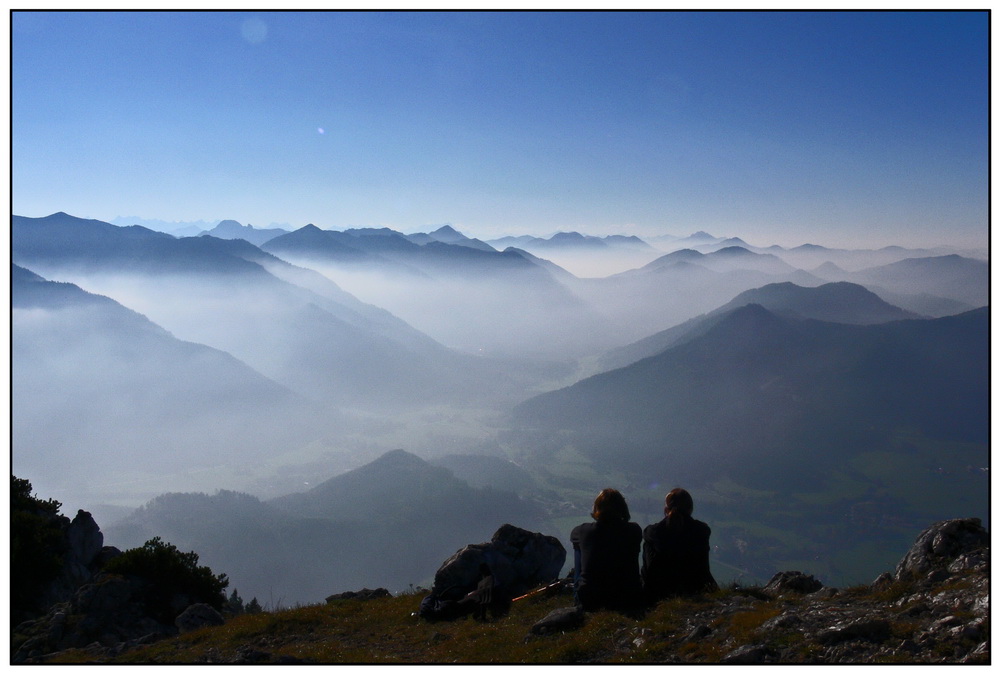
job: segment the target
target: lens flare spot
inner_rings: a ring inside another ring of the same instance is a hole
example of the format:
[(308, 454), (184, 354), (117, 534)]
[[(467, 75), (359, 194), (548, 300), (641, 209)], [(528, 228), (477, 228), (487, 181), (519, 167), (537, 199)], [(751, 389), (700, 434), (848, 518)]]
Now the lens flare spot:
[(268, 31), (267, 25), (262, 19), (255, 17), (244, 20), (241, 26), (241, 33), (243, 38), (251, 44), (260, 44), (266, 39)]

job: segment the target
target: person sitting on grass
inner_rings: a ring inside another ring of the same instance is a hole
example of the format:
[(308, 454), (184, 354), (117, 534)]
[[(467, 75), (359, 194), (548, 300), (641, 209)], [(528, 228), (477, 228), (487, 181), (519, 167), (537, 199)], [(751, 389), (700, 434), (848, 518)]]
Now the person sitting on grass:
[(577, 601), (586, 611), (605, 609), (624, 611), (638, 609), (643, 601), (638, 560), (641, 546), (642, 532), (638, 524), (630, 521), (631, 516), (626, 501), (619, 491), (608, 487), (596, 497), (591, 515), (595, 522), (581, 524), (572, 530), (571, 540), (574, 551), (575, 573), (574, 594)]
[(709, 566), (709, 540), (711, 531), (708, 525), (692, 518), (693, 500), (688, 491), (678, 487), (666, 495), (663, 520), (646, 527), (643, 533), (643, 561), (641, 575), (647, 603), (652, 604), (666, 597), (696, 594), (718, 588)]

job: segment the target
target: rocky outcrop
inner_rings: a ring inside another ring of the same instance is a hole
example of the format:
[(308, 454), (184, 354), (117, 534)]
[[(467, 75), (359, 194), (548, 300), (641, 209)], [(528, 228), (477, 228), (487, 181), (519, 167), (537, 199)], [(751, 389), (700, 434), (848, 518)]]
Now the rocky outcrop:
[(144, 613), (141, 598), (144, 591), (137, 582), (115, 575), (99, 575), (94, 581), (81, 587), (68, 602), (56, 604), (44, 616), (18, 625), (14, 630), (12, 663), (24, 663), (63, 650), (86, 647), (92, 651), (122, 650), (124, 642), (137, 644), (176, 634), (177, 628), (159, 623)]
[(104, 546), (102, 533), (90, 513), (81, 510), (73, 520), (57, 514), (52, 520), (59, 528), (62, 565), (56, 578), (44, 588), (38, 606), (49, 608), (43, 613), (34, 612), (27, 621), (20, 616), (11, 636), (12, 663), (29, 663), (50, 658), (53, 654), (72, 649), (82, 649), (96, 656), (112, 656), (140, 645), (209, 625), (221, 625), (225, 620), (215, 609), (182, 592), (166, 592), (162, 611), (168, 618), (156, 614), (149, 599), (164, 595), (163, 583), (142, 576), (110, 574), (102, 570), (107, 563), (122, 554), (117, 548)]
[(897, 581), (909, 577), (936, 573), (940, 576), (958, 558), (969, 560), (979, 551), (989, 546), (989, 537), (979, 518), (968, 518), (942, 521), (934, 524), (921, 533), (909, 551), (896, 567), (894, 576)]
[(565, 548), (555, 537), (525, 530), (506, 523), (495, 532), (490, 542), (469, 545), (461, 549), (445, 561), (436, 572), (432, 592), (435, 597), (447, 600), (458, 600), (476, 588), (481, 576), (482, 565), (488, 566), (494, 577), (497, 592), (502, 593), (509, 598), (516, 597), (536, 587), (557, 580), (566, 558)]
[[(55, 533), (50, 545), (52, 549), (50, 555), (57, 556), (60, 563), (57, 573), (42, 588), (37, 589), (32, 608), (27, 611), (14, 612), (16, 622), (41, 615), (48, 608), (55, 604), (68, 601), (81, 586), (90, 581), (107, 560), (120, 553), (116, 548), (103, 546), (103, 534), (90, 513), (80, 509), (72, 520), (60, 514), (52, 514), (39, 511), (34, 514), (46, 520), (45, 525), (38, 525), (39, 529), (44, 527)], [(19, 583), (14, 578), (11, 583)]]
[(811, 576), (798, 571), (786, 571), (775, 574), (769, 582), (763, 588), (763, 592), (779, 595), (787, 592), (804, 593), (813, 593), (823, 588), (823, 583)]

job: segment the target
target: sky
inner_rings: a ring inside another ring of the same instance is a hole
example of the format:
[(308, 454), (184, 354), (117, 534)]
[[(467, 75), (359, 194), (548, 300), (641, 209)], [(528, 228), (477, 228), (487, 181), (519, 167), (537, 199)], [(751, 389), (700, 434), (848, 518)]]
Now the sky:
[(107, 221), (123, 216), (184, 222), (229, 219), (256, 226), (388, 227), (409, 233), (447, 224), (480, 239), (573, 230), (594, 235), (682, 236), (701, 230), (758, 245), (810, 243), (851, 248), (878, 246), (987, 246), (989, 227), (989, 16), (984, 12), (648, 12), (632, 13), (326, 12), (14, 12), (11, 20), (12, 212), (33, 218), (60, 211)]

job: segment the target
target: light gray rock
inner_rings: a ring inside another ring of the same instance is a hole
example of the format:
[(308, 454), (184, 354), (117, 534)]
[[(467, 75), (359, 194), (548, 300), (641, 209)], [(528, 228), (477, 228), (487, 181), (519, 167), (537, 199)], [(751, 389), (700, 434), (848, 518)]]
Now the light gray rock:
[(460, 599), (477, 587), (483, 563), (491, 569), (496, 585), (496, 591), (511, 598), (516, 597), (544, 584), (557, 580), (566, 558), (566, 551), (562, 544), (554, 537), (505, 524), (498, 529), (489, 542), (468, 545), (449, 557), (436, 572), (432, 593), (442, 599)]
[(966, 554), (989, 546), (989, 536), (978, 517), (941, 521), (924, 530), (918, 537), (909, 551), (896, 567), (894, 575), (897, 580), (910, 576), (923, 576), (937, 569), (945, 569), (952, 561)]

